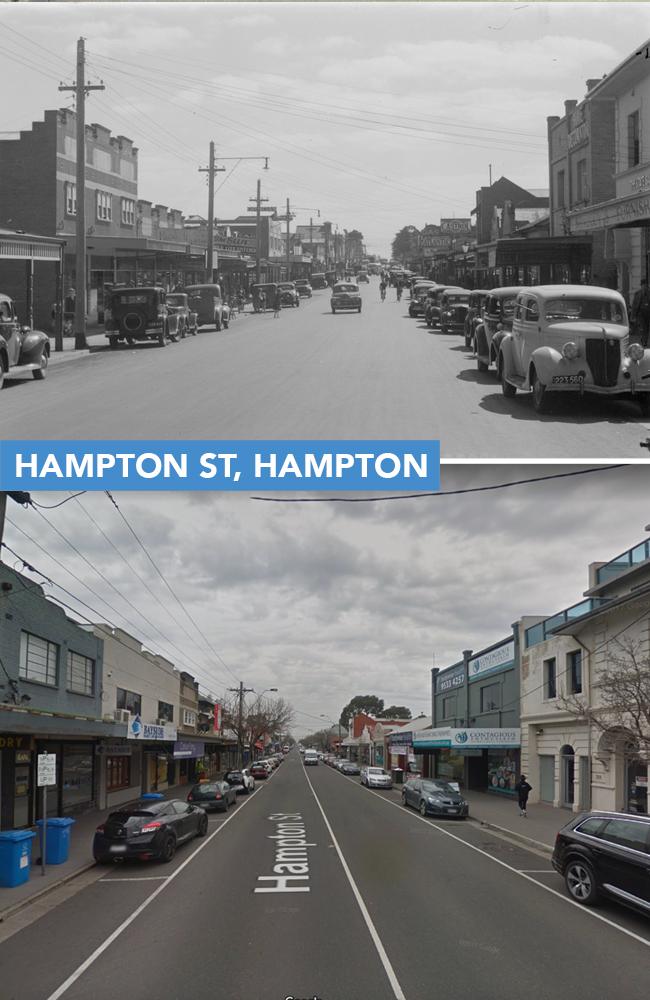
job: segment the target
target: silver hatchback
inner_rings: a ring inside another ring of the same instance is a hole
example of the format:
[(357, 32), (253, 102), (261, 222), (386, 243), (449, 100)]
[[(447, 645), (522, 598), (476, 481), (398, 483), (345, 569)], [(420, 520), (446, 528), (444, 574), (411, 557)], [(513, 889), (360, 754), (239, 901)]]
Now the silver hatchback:
[(369, 788), (384, 788), (391, 789), (393, 785), (392, 776), (381, 767), (373, 766), (367, 766), (362, 769), (361, 774), (361, 783), (365, 785)]

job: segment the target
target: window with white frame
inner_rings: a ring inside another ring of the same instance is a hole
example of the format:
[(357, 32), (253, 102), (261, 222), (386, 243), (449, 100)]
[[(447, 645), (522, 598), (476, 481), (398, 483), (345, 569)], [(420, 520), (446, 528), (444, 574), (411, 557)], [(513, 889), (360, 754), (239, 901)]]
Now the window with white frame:
[(121, 198), (121, 220), (123, 225), (133, 226), (135, 222), (135, 204), (134, 200), (126, 198)]
[(97, 220), (102, 221), (111, 221), (112, 217), (112, 197), (110, 193), (100, 190), (96, 190), (96, 212)]
[(76, 183), (67, 181), (64, 185), (65, 207), (65, 212), (67, 216), (76, 216), (77, 208), (77, 194)]
[(195, 712), (185, 708), (183, 710), (183, 725), (190, 727), (196, 727), (197, 716)]
[(57, 680), (58, 645), (27, 632), (21, 631), (21, 638), (19, 676), (23, 680), (56, 686)]
[(67, 664), (67, 689), (71, 692), (92, 696), (94, 692), (94, 672), (95, 660), (69, 650)]

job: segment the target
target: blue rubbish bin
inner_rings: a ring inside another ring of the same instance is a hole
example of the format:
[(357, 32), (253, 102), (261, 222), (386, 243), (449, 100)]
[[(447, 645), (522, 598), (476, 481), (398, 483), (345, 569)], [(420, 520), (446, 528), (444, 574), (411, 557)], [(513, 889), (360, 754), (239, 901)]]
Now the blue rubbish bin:
[(30, 874), (32, 841), (36, 835), (33, 831), (19, 830), (0, 832), (0, 887), (15, 887), (28, 881)]
[[(60, 864), (66, 862), (69, 856), (70, 834), (70, 829), (76, 820), (66, 817), (56, 817), (47, 819), (47, 835), (45, 864)], [(39, 836), (42, 855), (42, 838), (43, 820), (38, 820)]]
[(157, 792), (151, 793), (145, 793), (141, 795), (141, 800), (160, 800), (164, 799), (164, 794)]

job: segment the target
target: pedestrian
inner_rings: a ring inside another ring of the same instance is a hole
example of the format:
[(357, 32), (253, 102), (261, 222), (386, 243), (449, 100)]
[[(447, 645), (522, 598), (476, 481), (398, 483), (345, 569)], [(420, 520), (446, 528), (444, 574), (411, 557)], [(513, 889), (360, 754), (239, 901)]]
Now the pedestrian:
[(386, 293), (386, 280), (382, 277), (380, 284), (380, 292), (381, 302), (385, 301)]
[(520, 816), (527, 817), (527, 802), (532, 786), (528, 783), (524, 774), (522, 774), (514, 789), (517, 792)]
[(263, 289), (258, 292), (258, 311), (266, 312), (266, 294)]
[(640, 288), (635, 294), (633, 299), (631, 313), (631, 318), (635, 328), (635, 333), (644, 348), (648, 346), (648, 335), (650, 327), (650, 291), (648, 287), (648, 283), (646, 279), (642, 279), (640, 283)]
[(282, 292), (278, 286), (275, 291), (273, 303), (274, 311), (274, 318), (279, 318), (282, 305)]

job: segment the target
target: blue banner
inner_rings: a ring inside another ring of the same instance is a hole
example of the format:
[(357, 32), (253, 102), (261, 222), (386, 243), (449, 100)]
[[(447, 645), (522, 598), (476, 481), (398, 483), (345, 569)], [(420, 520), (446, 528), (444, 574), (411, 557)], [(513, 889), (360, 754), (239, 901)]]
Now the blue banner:
[(0, 443), (0, 490), (139, 490), (298, 491), (304, 492), (327, 491), (419, 492), (439, 489), (440, 446), (438, 441), (187, 441), (7, 441)]

